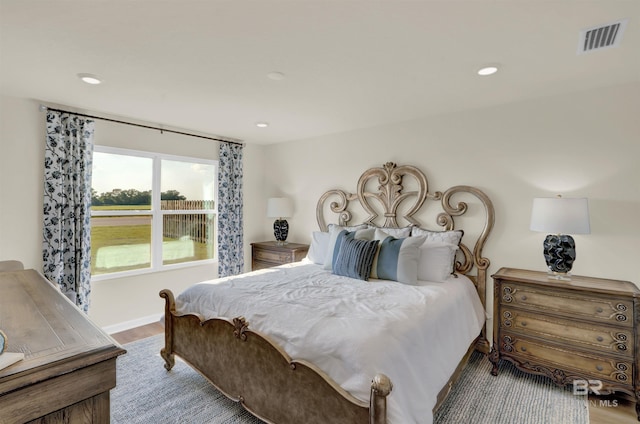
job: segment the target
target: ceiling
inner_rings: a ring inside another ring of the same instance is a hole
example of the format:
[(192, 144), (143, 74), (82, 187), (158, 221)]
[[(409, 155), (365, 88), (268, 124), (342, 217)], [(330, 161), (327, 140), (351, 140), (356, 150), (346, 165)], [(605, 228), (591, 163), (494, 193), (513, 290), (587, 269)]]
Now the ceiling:
[[(231, 1), (149, 0), (0, 0), (0, 94), (33, 99), (87, 111), (263, 144), (297, 140), (436, 115), (619, 84), (640, 81), (640, 1), (636, 0), (443, 0), (340, 0), (235, 0)], [(618, 47), (577, 55), (579, 31), (627, 18), (628, 24)], [(104, 78), (104, 83), (93, 87), (78, 80), (77, 73), (92, 73)], [(501, 65), (497, 75), (478, 77), (476, 70), (489, 62)], [(267, 77), (270, 72), (281, 72), (285, 79), (275, 80)], [(261, 120), (270, 123), (267, 128), (255, 127)]]

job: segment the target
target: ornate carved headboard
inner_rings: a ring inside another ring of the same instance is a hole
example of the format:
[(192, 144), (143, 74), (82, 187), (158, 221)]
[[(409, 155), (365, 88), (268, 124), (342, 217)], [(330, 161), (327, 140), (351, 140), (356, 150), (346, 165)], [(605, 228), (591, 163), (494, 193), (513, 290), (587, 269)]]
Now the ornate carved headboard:
[[(454, 186), (443, 192), (429, 192), (427, 178), (418, 168), (408, 165), (399, 166), (389, 161), (381, 167), (368, 169), (359, 177), (356, 193), (348, 193), (339, 189), (329, 190), (320, 197), (316, 210), (317, 223), (322, 231), (328, 231), (325, 219), (326, 202), (332, 199), (328, 209), (338, 216), (338, 225), (352, 225), (366, 223), (383, 227), (399, 228), (399, 220), (408, 225), (413, 225), (433, 230), (445, 230), (462, 229), (464, 234), (460, 247), (461, 254), (456, 260), (456, 271), (467, 275), (474, 281), (483, 304), (485, 304), (487, 272), (490, 262), (483, 254), (484, 245), (493, 227), (495, 216), (493, 204), (485, 193), (474, 187), (463, 185)], [(440, 206), (440, 212), (435, 215), (436, 228), (428, 228), (415, 216), (433, 204)], [(463, 228), (461, 219), (469, 210), (472, 202), (480, 223), (476, 222), (475, 228)], [(351, 222), (355, 208), (363, 209), (368, 216), (363, 221)], [(465, 200), (452, 204), (453, 198), (463, 194)], [(370, 190), (371, 182), (377, 180), (377, 191)], [(469, 237), (473, 243), (473, 249), (469, 248)], [(413, 188), (405, 191), (405, 186)], [(425, 206), (425, 202), (432, 203)]]

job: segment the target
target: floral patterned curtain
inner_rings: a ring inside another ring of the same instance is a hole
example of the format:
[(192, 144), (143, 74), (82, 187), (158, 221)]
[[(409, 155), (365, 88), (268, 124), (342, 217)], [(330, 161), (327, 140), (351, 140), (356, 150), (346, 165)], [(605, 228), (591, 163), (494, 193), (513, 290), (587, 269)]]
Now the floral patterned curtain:
[(86, 313), (89, 307), (91, 254), (90, 249), (90, 225), (91, 179), (93, 151), (94, 122), (70, 113), (48, 110), (46, 118), (46, 137), (44, 189), (43, 269), (45, 277), (60, 287), (61, 291)]
[(243, 154), (243, 146), (237, 143), (221, 142), (219, 148), (218, 195), (218, 247), (219, 277), (234, 275), (244, 272), (243, 220), (243, 197), (242, 188), (243, 166), (242, 162)]

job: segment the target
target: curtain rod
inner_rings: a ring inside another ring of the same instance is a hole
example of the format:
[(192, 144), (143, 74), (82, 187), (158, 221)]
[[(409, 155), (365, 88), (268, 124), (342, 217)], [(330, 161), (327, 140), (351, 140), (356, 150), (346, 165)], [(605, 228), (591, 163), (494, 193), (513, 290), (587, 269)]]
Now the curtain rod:
[(40, 105), (40, 111), (50, 110), (65, 113), (75, 114), (76, 115), (89, 118), (102, 120), (110, 122), (128, 125), (160, 131), (161, 133), (166, 132), (198, 138), (241, 145), (245, 143), (204, 136), (185, 132), (167, 129), (140, 124), (119, 120), (74, 112), (56, 108), (52, 108), (44, 105)]

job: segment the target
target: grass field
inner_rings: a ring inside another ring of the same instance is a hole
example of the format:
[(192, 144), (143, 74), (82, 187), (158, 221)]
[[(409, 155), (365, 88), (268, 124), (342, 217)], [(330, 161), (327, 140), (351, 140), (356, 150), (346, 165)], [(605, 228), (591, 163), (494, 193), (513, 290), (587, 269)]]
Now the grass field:
[(151, 210), (151, 205), (102, 205), (100, 206), (91, 206), (91, 210), (95, 211), (112, 210)]
[[(134, 269), (146, 268), (150, 266), (150, 259), (148, 254), (143, 254), (143, 257), (127, 258), (136, 265), (129, 266), (102, 268), (97, 268), (97, 260), (99, 249), (107, 247), (145, 245), (150, 246), (151, 242), (151, 225), (109, 225), (105, 226), (93, 225), (91, 232), (91, 247), (92, 251), (91, 256), (92, 274), (97, 275)], [(209, 259), (213, 257), (213, 247), (205, 243), (194, 242), (194, 255), (191, 257), (186, 257), (163, 262), (166, 264), (186, 262), (198, 260)], [(178, 239), (165, 237), (163, 241), (167, 242), (178, 241)], [(127, 249), (127, 252), (136, 252), (136, 250)], [(95, 217), (91, 220), (102, 219), (99, 217)]]

